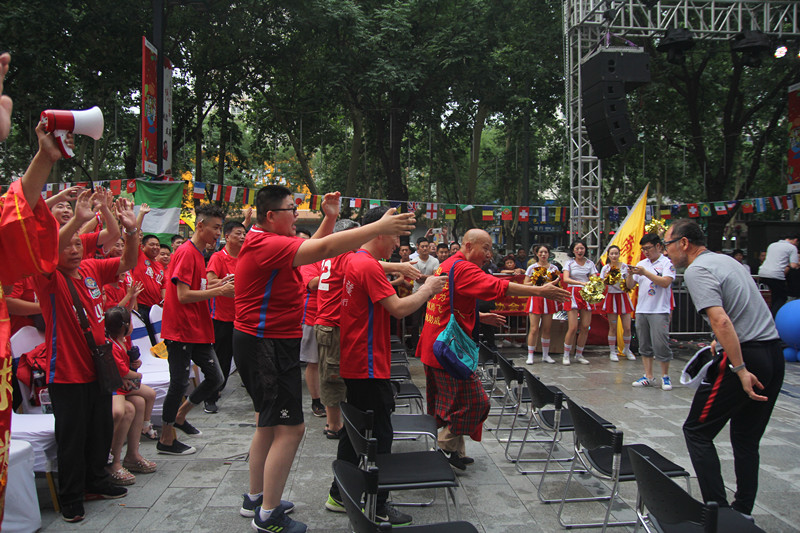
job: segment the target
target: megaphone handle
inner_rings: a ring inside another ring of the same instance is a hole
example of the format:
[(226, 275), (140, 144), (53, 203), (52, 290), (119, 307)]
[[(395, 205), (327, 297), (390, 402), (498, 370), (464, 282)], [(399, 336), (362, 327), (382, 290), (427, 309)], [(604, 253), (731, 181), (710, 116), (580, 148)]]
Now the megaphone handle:
[(55, 130), (53, 134), (63, 156), (68, 159), (74, 157), (74, 153), (72, 149), (66, 144), (66, 137), (68, 132), (65, 130)]

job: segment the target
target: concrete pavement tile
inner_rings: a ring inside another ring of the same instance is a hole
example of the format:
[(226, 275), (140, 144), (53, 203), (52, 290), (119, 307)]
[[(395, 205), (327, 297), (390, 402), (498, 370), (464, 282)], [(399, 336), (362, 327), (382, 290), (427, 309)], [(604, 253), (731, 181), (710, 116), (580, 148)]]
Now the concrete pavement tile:
[(150, 508), (147, 513), (134, 530), (138, 532), (161, 531), (191, 531), (198, 520), (201, 512), (207, 505), (216, 489), (196, 489), (188, 490), (184, 488), (168, 488)]
[(171, 488), (203, 488), (218, 485), (228, 471), (229, 466), (218, 460), (197, 460), (186, 465), (170, 485)]

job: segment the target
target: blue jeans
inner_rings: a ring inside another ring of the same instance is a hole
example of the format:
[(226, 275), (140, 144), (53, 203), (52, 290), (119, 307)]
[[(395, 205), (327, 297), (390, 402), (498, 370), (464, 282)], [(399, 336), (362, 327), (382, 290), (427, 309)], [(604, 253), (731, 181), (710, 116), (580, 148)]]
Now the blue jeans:
[(162, 422), (166, 424), (174, 423), (177, 412), (189, 383), (191, 365), (192, 361), (198, 366), (204, 375), (204, 379), (188, 397), (190, 402), (196, 405), (213, 396), (223, 383), (223, 375), (212, 344), (185, 343), (166, 340), (170, 376), (170, 384), (163, 403)]

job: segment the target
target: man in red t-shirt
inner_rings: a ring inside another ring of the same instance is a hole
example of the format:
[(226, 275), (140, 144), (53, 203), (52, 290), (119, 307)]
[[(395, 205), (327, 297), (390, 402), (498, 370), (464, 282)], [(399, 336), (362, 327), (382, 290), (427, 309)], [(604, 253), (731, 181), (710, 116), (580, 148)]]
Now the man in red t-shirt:
[(160, 251), (160, 243), (156, 235), (145, 235), (142, 239), (136, 265), (132, 272), (133, 279), (143, 284), (143, 290), (139, 295), (137, 300), (138, 306), (138, 312), (147, 330), (152, 345), (156, 344), (155, 331), (149, 320), (150, 308), (156, 305), (161, 305), (165, 296), (165, 272), (161, 263), (156, 259)]
[[(469, 435), (475, 440), (480, 440), (482, 424), (489, 412), (489, 400), (479, 379), (473, 374), (470, 380), (462, 381), (451, 376), (440, 366), (433, 353), (433, 344), (438, 336), (447, 326), (451, 312), (448, 291), (444, 291), (433, 298), (427, 307), (424, 324), (416, 353), (425, 365), (428, 413), (436, 416), (438, 426), (443, 427), (438, 436), (439, 446), (452, 465), (463, 470), (473, 460), (465, 455), (464, 435)], [(478, 299), (489, 301), (509, 296), (540, 296), (564, 302), (569, 293), (551, 283), (539, 287), (519, 284), (496, 278), (484, 272), (480, 268), (492, 254), (492, 243), (490, 235), (483, 230), (471, 229), (464, 236), (461, 250), (448, 258), (437, 270), (437, 274), (447, 274), (454, 268), (454, 310), (459, 326), (470, 336), (479, 321), (500, 327), (505, 321), (504, 316), (493, 313), (482, 313), (476, 317)]]
[[(163, 430), (156, 447), (159, 453), (171, 455), (188, 455), (196, 452), (195, 448), (177, 441), (175, 427), (189, 435), (202, 435), (200, 431), (185, 419), (188, 413), (197, 405), (213, 396), (223, 383), (223, 377), (214, 348), (214, 330), (208, 303), (211, 298), (235, 296), (233, 278), (229, 276), (208, 284), (205, 261), (201, 251), (210, 243), (215, 243), (221, 234), (224, 214), (216, 204), (208, 204), (195, 208), (196, 224), (194, 235), (176, 250), (171, 260), (164, 305), (161, 336), (167, 345), (170, 379), (170, 384), (164, 400), (162, 416)], [(203, 373), (204, 379), (181, 404), (189, 382), (190, 368), (193, 361)]]
[[(374, 414), (373, 437), (378, 439), (378, 453), (390, 453), (393, 439), (391, 413), (394, 409), (393, 389), (390, 382), (391, 353), (390, 344), (390, 317), (403, 318), (417, 309), (444, 287), (445, 279), (431, 277), (412, 295), (402, 299), (397, 296), (379, 260), (388, 258), (399, 243), (398, 237), (381, 235), (365, 243), (362, 248), (351, 255), (343, 273), (343, 290), (340, 301), (340, 374), (346, 384), (346, 399), (348, 403), (364, 411), (372, 410)], [(408, 525), (412, 518), (386, 504), (388, 492), (381, 492), (378, 497), (376, 511), (379, 522), (389, 522), (395, 525)], [(345, 432), (339, 443), (337, 457), (357, 465), (359, 460)], [(343, 512), (344, 508), (335, 482), (325, 506), (330, 510)], [(387, 210), (386, 206), (370, 209), (363, 220), (365, 226), (380, 219)]]
[(339, 212), (340, 193), (327, 193), (322, 205), (325, 216), (319, 229), (310, 240), (296, 239), (297, 206), (290, 190), (282, 186), (270, 185), (259, 190), (256, 200), (257, 221), (248, 233), (237, 262), (234, 337), (234, 358), (257, 414), (257, 428), (250, 447), (250, 471), (249, 492), (244, 495), (240, 514), (253, 517), (252, 525), (259, 532), (278, 528), (295, 533), (306, 532), (306, 526), (285, 516), (294, 506), (280, 499), (295, 455), (304, 433), (299, 352), (301, 336), (303, 285), (299, 267), (338, 255), (382, 234), (407, 235), (413, 227), (413, 214), (394, 215), (395, 209), (370, 226), (330, 235)]
[[(58, 460), (59, 492), (63, 518), (68, 521), (79, 521), (84, 517), (83, 498), (119, 498), (126, 494), (126, 489), (111, 484), (105, 469), (113, 431), (110, 395), (102, 392), (97, 382), (95, 368), (90, 349), (76, 313), (70, 283), (74, 287), (88, 322), (94, 342), (98, 347), (105, 342), (102, 287), (132, 267), (136, 258), (136, 239), (129, 239), (120, 259), (83, 259), (82, 241), (76, 233), (79, 227), (93, 216), (90, 200), (91, 191), (84, 191), (78, 196), (74, 218), (61, 228), (59, 243), (60, 252), (58, 269), (55, 273), (35, 276), (35, 284), (46, 326), (45, 341), (47, 366), (45, 373), (54, 413)], [(117, 201), (118, 216), (128, 235), (135, 234), (136, 230), (132, 206), (125, 198)]]
[[(211, 317), (213, 322), (215, 339), (214, 348), (222, 372), (223, 382), (217, 391), (204, 402), (204, 412), (212, 414), (219, 412), (216, 402), (220, 399), (221, 392), (225, 388), (231, 368), (232, 356), (232, 341), (234, 314), (234, 297), (219, 296), (211, 299), (210, 304)], [(223, 228), (223, 233), (226, 242), (224, 248), (212, 255), (206, 267), (208, 283), (215, 283), (219, 280), (233, 279), (235, 272), (238, 254), (241, 249), (245, 236), (245, 229), (243, 224), (235, 221), (228, 221)]]

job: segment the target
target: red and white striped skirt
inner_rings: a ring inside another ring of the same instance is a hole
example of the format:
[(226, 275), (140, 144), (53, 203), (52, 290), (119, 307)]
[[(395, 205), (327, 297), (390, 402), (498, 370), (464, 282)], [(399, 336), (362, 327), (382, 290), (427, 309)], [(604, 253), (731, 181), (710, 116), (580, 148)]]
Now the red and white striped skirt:
[(571, 297), (566, 300), (563, 305), (563, 309), (566, 311), (577, 310), (593, 310), (593, 305), (587, 303), (580, 294), (580, 290), (584, 287), (580, 286), (571, 286), (566, 289), (571, 293)]
[(603, 310), (608, 314), (613, 314), (617, 315), (628, 314), (633, 311), (633, 306), (627, 293), (607, 293), (604, 302)]
[(552, 314), (560, 310), (560, 305), (558, 302), (541, 297), (533, 296), (529, 298), (526, 308), (526, 312), (530, 314), (536, 314), (540, 315), (547, 314)]

